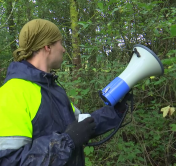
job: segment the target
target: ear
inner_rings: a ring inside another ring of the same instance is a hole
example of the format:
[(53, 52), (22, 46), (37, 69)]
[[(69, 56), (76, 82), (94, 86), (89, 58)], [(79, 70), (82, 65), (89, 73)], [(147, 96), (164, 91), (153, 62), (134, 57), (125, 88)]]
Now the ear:
[(45, 51), (50, 52), (50, 50), (51, 50), (49, 45), (45, 46), (44, 47)]

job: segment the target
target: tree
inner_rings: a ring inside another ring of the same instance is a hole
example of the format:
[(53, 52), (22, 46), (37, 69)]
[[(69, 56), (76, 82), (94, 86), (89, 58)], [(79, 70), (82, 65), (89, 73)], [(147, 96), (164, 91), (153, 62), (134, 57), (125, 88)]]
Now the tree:
[[(80, 45), (79, 33), (78, 16), (77, 2), (74, 0), (70, 0), (70, 13), (71, 23), (72, 39), (72, 47), (73, 51), (72, 56), (72, 62), (74, 66), (74, 74), (78, 73), (77, 72), (81, 67), (80, 49), (79, 45)], [(77, 76), (73, 78), (75, 79), (74, 80), (78, 78), (78, 76)]]
[(13, 6), (13, 1), (11, 0), (7, 0), (6, 6), (7, 10), (6, 17), (8, 18), (8, 22), (9, 32), (10, 36), (9, 43), (11, 43), (10, 45), (12, 53), (14, 50), (16, 50), (17, 46), (16, 48), (16, 37), (15, 32), (16, 34), (15, 27), (14, 18), (13, 11), (14, 7)]

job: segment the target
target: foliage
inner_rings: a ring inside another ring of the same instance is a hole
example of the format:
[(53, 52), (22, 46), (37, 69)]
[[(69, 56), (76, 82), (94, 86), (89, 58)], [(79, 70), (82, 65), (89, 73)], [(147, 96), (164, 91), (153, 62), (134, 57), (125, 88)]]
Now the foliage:
[[(70, 1), (36, 0), (30, 0), (25, 2), (21, 0), (12, 1), (12, 0), (5, 1), (0, 0), (0, 42), (1, 46), (0, 51), (0, 82), (3, 82), (8, 64), (11, 60), (12, 50), (12, 42), (18, 47), (18, 42), (17, 37), (22, 26), (28, 21), (35, 18), (43, 18), (54, 22), (61, 29), (63, 36), (63, 43), (67, 51), (65, 55), (62, 67), (58, 72), (60, 82), (65, 88), (70, 99), (84, 112), (91, 112), (105, 105), (98, 96), (98, 91), (104, 87), (124, 70), (128, 63), (130, 58), (133, 46), (138, 43), (145, 45), (157, 53), (163, 64), (165, 69), (164, 77), (151, 77), (141, 81), (132, 89), (135, 97), (135, 108), (132, 118), (132, 123), (120, 129), (114, 137), (107, 143), (94, 148), (90, 147), (85, 147), (85, 156), (86, 166), (112, 166), (116, 165), (121, 166), (167, 166), (176, 165), (175, 147), (176, 115), (169, 117), (163, 118), (161, 111), (160, 113), (161, 108), (168, 106), (176, 107), (176, 67), (175, 63), (176, 59), (176, 4), (175, 0), (113, 0), (109, 1), (105, 0), (100, 1), (96, 0), (89, 1), (83, 0), (75, 0), (78, 13), (77, 18), (79, 27), (77, 28), (76, 37), (79, 37), (79, 41), (76, 47), (81, 56), (81, 67), (75, 71), (75, 67), (72, 62), (74, 55), (73, 56), (72, 34), (70, 12)], [(10, 3), (12, 7), (11, 12), (7, 12), (9, 8)], [(129, 121), (130, 115), (127, 115), (126, 120)]]

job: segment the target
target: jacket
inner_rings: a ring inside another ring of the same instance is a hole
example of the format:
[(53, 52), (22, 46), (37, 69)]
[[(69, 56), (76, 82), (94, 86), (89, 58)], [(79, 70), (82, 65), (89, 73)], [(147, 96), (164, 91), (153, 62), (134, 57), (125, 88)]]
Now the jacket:
[[(84, 158), (83, 147), (75, 149), (74, 143), (68, 134), (64, 133), (68, 125), (75, 121), (75, 117), (73, 109), (67, 96), (64, 89), (57, 85), (54, 81), (58, 78), (51, 73), (47, 73), (36, 68), (26, 61), (20, 62), (13, 62), (9, 65), (6, 78), (4, 84), (0, 89), (0, 123), (1, 121), (0, 130), (0, 165), (3, 166), (85, 166)], [(120, 123), (121, 119), (117, 114), (115, 109), (109, 106), (105, 106), (93, 112), (91, 115), (94, 119), (96, 124), (95, 134), (99, 135), (115, 127)]]

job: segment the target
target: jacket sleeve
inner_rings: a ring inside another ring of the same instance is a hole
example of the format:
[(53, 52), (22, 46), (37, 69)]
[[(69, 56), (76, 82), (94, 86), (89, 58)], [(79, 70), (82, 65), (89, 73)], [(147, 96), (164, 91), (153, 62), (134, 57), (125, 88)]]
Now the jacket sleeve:
[(119, 125), (119, 124), (123, 119), (119, 116), (117, 112), (114, 108), (115, 107), (108, 106), (104, 106), (106, 107), (103, 107), (98, 110), (94, 111), (91, 115), (94, 119), (96, 124), (95, 132), (95, 136), (101, 135), (102, 134), (114, 128)]
[(74, 143), (66, 133), (61, 134), (53, 133), (52, 135), (46, 136), (41, 137), (36, 139), (31, 143), (27, 144), (19, 149), (17, 150), (9, 150), (11, 149), (5, 150), (1, 150), (0, 153), (0, 165), (3, 166), (50, 166), (48, 165), (55, 166), (63, 166), (67, 162), (71, 155), (74, 148)]
[(0, 123), (1, 121), (0, 130), (0, 166), (59, 166), (63, 166), (69, 159), (74, 149), (74, 144), (72, 140), (69, 135), (65, 133), (59, 134), (56, 132), (49, 135), (39, 137), (35, 139), (32, 139), (33, 133), (33, 127), (31, 122), (37, 111), (41, 100), (40, 87), (29, 82), (22, 81), (17, 79), (12, 79), (0, 88)]

